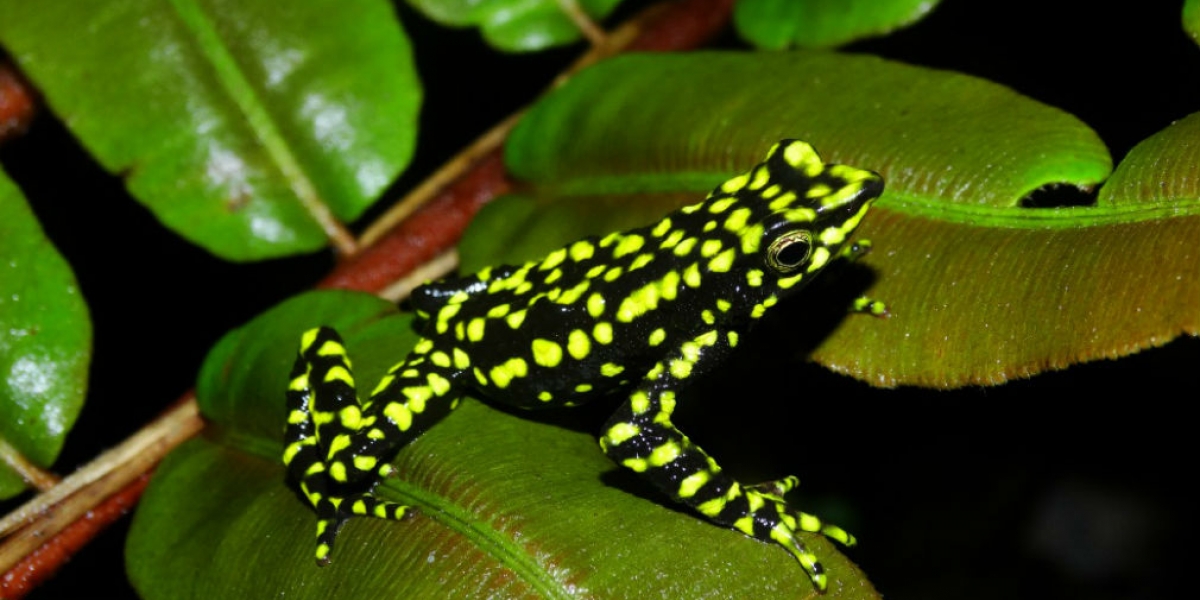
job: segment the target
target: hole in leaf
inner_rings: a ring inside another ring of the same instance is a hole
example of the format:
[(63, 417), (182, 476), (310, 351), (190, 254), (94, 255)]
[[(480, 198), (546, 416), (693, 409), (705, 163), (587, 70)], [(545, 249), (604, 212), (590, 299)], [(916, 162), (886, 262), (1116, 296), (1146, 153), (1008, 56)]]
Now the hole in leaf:
[(1024, 208), (1057, 208), (1095, 205), (1096, 193), (1091, 189), (1083, 189), (1072, 185), (1059, 183), (1052, 183), (1040, 187), (1032, 191), (1021, 200), (1020, 206)]

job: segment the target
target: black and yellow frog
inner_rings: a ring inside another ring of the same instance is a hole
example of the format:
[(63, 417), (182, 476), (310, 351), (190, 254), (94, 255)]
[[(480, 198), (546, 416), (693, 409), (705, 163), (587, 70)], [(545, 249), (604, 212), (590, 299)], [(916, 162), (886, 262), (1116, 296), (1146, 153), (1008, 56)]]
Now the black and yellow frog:
[[(817, 556), (807, 549), (797, 532), (818, 532), (849, 546), (855, 539), (848, 532), (789, 506), (783, 495), (797, 483), (794, 477), (757, 485), (741, 485), (671, 423), (678, 392), (701, 373), (712, 369), (739, 344), (742, 334), (783, 297), (798, 290), (836, 257), (851, 257), (863, 248), (847, 241), (884, 185), (877, 174), (843, 165), (825, 165), (808, 143), (786, 140), (775, 145), (761, 164), (717, 187), (704, 201), (678, 209), (651, 226), (579, 240), (525, 265), (490, 267), (470, 276), (427, 284), (412, 293), (422, 337), (410, 354), (390, 369), (365, 400), (358, 399), (349, 361), (337, 332), (323, 327), (305, 332), (287, 392), (288, 414), (284, 460), (291, 478), (319, 516), (317, 561), (327, 563), (340, 525), (356, 514), (400, 520), (410, 509), (372, 495), (379, 479), (394, 474), (388, 461), (398, 450), (453, 409), (465, 394), (524, 408), (574, 406), (602, 396), (619, 395), (623, 400), (600, 434), (600, 447), (614, 461), (642, 475), (664, 492), (718, 524), (784, 547), (797, 558), (816, 586), (824, 591), (827, 579)], [(881, 305), (865, 301), (859, 308), (881, 312)]]

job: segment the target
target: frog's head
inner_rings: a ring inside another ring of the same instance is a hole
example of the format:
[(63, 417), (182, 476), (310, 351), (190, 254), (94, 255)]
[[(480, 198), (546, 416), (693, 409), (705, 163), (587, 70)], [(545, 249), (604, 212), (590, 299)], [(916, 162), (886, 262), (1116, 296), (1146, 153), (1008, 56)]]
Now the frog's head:
[(790, 290), (809, 280), (837, 256), (866, 213), (871, 203), (883, 190), (883, 179), (876, 173), (843, 165), (825, 165), (810, 144), (794, 140), (784, 140), (773, 146), (766, 159), (748, 173), (726, 183), (723, 190), (737, 197), (739, 202), (758, 204), (756, 219), (751, 218), (739, 232), (744, 252), (761, 260), (764, 275), (772, 276), (780, 290)]

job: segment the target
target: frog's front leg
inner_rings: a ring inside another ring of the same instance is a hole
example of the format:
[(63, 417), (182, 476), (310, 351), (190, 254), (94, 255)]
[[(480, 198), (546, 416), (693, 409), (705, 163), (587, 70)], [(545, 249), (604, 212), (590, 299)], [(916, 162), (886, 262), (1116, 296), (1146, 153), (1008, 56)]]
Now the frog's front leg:
[[(855, 313), (867, 314), (877, 317), (886, 318), (890, 316), (890, 311), (884, 302), (863, 295), (858, 297), (851, 303), (850, 312)], [(843, 246), (837, 257), (850, 262), (855, 262), (868, 253), (873, 245), (869, 239), (860, 239)]]
[(796, 511), (782, 497), (798, 481), (793, 477), (756, 485), (743, 485), (724, 472), (714, 460), (673, 425), (671, 419), (676, 400), (675, 391), (736, 343), (736, 332), (709, 331), (683, 344), (681, 348), (649, 371), (641, 384), (607, 423), (600, 439), (601, 447), (612, 460), (640, 474), (666, 493), (720, 525), (734, 529), (762, 541), (777, 543), (789, 551), (800, 563), (818, 589), (825, 591), (828, 579), (818, 558), (800, 539), (799, 532), (819, 532), (846, 545), (854, 545), (853, 536), (813, 515)]
[(362, 515), (399, 520), (409, 513), (409, 507), (374, 496), (373, 489), (382, 478), (392, 474), (391, 457), (410, 440), (456, 406), (458, 398), (453, 392), (453, 373), (439, 364), (443, 361), (427, 357), (432, 344), (424, 339), (409, 357), (389, 370), (366, 402), (359, 402), (349, 358), (337, 332), (324, 327), (305, 331), (287, 391), (288, 412), (283, 459), (289, 478), (318, 515), (316, 557), (320, 565), (328, 563), (336, 535), (348, 517)]

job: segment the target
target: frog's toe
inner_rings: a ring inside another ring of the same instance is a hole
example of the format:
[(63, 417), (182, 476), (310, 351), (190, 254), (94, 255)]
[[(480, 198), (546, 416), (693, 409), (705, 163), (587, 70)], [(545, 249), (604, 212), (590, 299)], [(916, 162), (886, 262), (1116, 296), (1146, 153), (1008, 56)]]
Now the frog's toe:
[(784, 522), (780, 522), (770, 533), (772, 540), (782, 546), (796, 558), (816, 588), (823, 593), (827, 587), (827, 576), (824, 568), (816, 554), (809, 550), (804, 542), (800, 540), (797, 531), (790, 528)]
[(876, 300), (864, 295), (857, 298), (851, 303), (850, 312), (858, 314), (865, 314), (885, 319), (891, 316), (888, 306), (882, 301)]
[(338, 532), (345, 521), (345, 516), (339, 515), (328, 518), (322, 518), (317, 521), (317, 547), (315, 555), (318, 566), (326, 566), (331, 560), (333, 545)]
[(756, 492), (767, 498), (786, 505), (786, 503), (783, 497), (789, 491), (796, 488), (799, 484), (799, 479), (795, 476), (788, 476), (781, 479), (763, 482), (756, 484), (749, 484), (744, 486), (747, 491)]
[(412, 507), (381, 499), (369, 493), (354, 494), (343, 497), (336, 505), (331, 502), (329, 506), (337, 506), (317, 522), (317, 543), (316, 558), (318, 565), (323, 566), (330, 562), (335, 540), (343, 524), (350, 516), (369, 516), (398, 521), (408, 517), (415, 511)]

